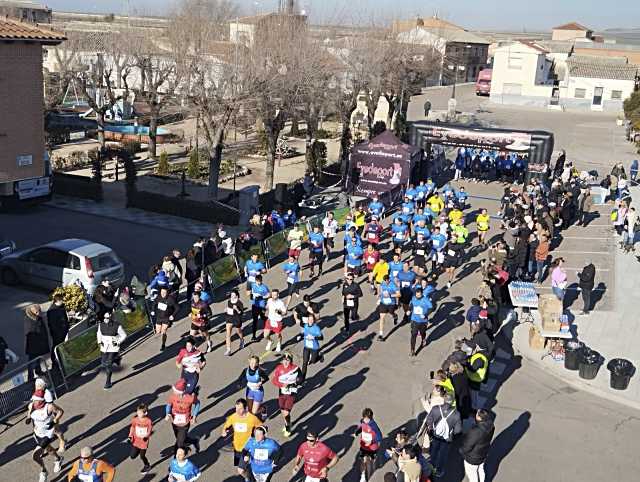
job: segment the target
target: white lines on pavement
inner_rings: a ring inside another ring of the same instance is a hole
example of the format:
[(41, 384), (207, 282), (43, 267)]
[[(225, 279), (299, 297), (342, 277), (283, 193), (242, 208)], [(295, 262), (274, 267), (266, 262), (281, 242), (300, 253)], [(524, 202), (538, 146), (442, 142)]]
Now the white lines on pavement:
[(608, 240), (613, 239), (610, 237), (592, 237), (572, 236), (562, 236), (563, 240)]
[[(568, 287), (564, 289), (567, 291), (581, 291), (579, 287)], [(551, 287), (545, 286), (539, 286), (536, 288), (540, 289), (551, 290)], [(607, 291), (607, 289), (605, 288), (595, 288), (591, 290), (594, 291)]]
[(554, 255), (559, 254), (581, 254), (602, 255), (612, 256), (614, 253), (607, 251), (586, 251), (566, 250), (554, 250), (553, 253)]
[[(582, 268), (575, 268), (567, 267), (563, 266), (562, 268), (565, 270), (576, 271), (581, 271), (584, 269)], [(596, 267), (596, 271), (599, 272), (608, 272), (611, 270), (604, 268)]]

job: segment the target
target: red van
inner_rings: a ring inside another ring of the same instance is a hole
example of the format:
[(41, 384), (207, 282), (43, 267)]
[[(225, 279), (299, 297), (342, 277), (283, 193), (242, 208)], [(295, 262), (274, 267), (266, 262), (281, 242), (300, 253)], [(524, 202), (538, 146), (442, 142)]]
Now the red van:
[(492, 69), (482, 69), (478, 74), (476, 85), (476, 95), (489, 95), (490, 93), (492, 73)]

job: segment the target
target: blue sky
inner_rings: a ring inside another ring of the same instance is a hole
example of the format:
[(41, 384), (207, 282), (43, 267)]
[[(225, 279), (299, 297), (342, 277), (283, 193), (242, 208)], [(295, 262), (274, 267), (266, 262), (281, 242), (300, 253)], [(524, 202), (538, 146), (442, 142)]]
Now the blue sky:
[[(375, 17), (378, 22), (395, 18), (410, 18), (419, 14), (425, 16), (432, 15), (436, 12), (443, 18), (471, 29), (504, 29), (520, 31), (548, 30), (555, 25), (572, 21), (577, 21), (596, 30), (614, 27), (640, 27), (640, 7), (637, 0), (612, 0), (606, 2), (596, 0), (431, 0), (298, 0), (299, 4), (312, 16), (313, 20), (328, 20), (332, 23), (344, 23), (353, 18), (358, 19)], [(106, 13), (126, 12), (127, 0), (39, 0), (54, 9)], [(162, 14), (178, 0), (130, 0), (132, 11), (151, 14)], [(275, 9), (279, 0), (236, 0), (246, 13)]]

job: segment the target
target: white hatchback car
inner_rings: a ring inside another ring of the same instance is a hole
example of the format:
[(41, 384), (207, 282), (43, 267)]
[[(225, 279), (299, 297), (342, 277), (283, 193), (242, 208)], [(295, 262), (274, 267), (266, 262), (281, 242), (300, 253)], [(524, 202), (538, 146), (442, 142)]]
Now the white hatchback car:
[(33, 248), (15, 251), (0, 258), (0, 278), (4, 284), (11, 285), (21, 283), (40, 287), (49, 290), (79, 282), (91, 294), (104, 279), (109, 280), (112, 285), (119, 286), (123, 284), (125, 275), (123, 264), (113, 250), (106, 246), (86, 240), (78, 239), (64, 239)]

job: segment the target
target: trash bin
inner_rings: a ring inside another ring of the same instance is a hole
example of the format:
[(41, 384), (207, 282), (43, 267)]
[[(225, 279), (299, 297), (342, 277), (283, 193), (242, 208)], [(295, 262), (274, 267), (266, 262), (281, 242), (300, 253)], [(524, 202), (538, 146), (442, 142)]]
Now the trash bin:
[(564, 367), (569, 370), (578, 370), (583, 349), (585, 344), (577, 340), (568, 340), (565, 344), (565, 350)]
[(602, 362), (602, 358), (599, 353), (585, 346), (582, 351), (582, 356), (580, 357), (579, 370), (579, 377), (583, 379), (590, 380), (595, 378), (598, 372), (600, 366)]
[(618, 390), (625, 390), (628, 386), (631, 378), (635, 372), (635, 367), (629, 360), (618, 358), (616, 358), (609, 361), (607, 368), (610, 372), (610, 388)]

